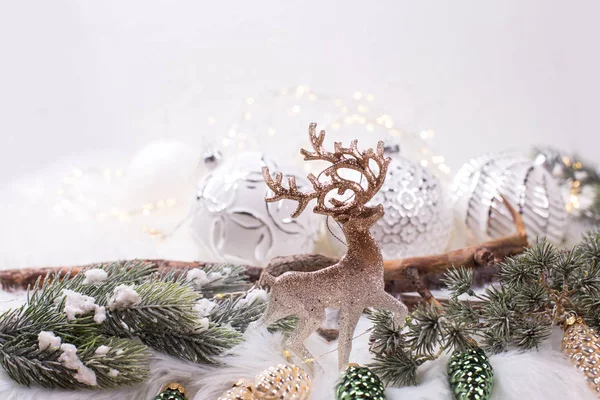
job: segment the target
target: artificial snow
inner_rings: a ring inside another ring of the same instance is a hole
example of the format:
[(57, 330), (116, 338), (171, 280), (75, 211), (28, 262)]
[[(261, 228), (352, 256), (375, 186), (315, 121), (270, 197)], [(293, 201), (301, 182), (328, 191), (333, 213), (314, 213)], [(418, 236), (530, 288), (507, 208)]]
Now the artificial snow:
[(196, 268), (188, 271), (186, 276), (187, 280), (191, 281), (195, 288), (195, 289), (199, 290), (206, 284), (211, 283), (205, 271), (201, 269)]
[(104, 306), (97, 306), (94, 316), (94, 321), (98, 324), (100, 324), (106, 320), (106, 310)]
[(107, 280), (108, 275), (106, 271), (102, 269), (94, 268), (96, 269), (90, 269), (84, 272), (85, 278), (82, 284), (100, 284)]
[(57, 298), (57, 302), (61, 301), (64, 296), (65, 301), (64, 310), (66, 314), (68, 322), (75, 319), (77, 315), (81, 315), (94, 311), (94, 321), (99, 324), (103, 322), (106, 319), (105, 308), (96, 304), (95, 303), (95, 298), (81, 294), (72, 290), (64, 289), (62, 293), (62, 297)]
[(96, 355), (105, 355), (110, 351), (111, 347), (104, 345), (102, 345), (98, 347), (95, 352)]
[(204, 317), (205, 318), (200, 318), (198, 325), (195, 330), (196, 334), (197, 333), (207, 330), (209, 328), (210, 322), (208, 318)]
[(194, 307), (194, 311), (196, 311), (199, 317), (202, 318), (208, 316), (212, 310), (216, 307), (217, 307), (217, 303), (208, 299), (202, 299), (198, 301)]
[(108, 302), (108, 306), (110, 310), (121, 309), (125, 309), (135, 304), (139, 304), (141, 300), (139, 294), (135, 290), (133, 285), (125, 285), (123, 284), (116, 287), (114, 291), (113, 295)]
[(115, 353), (116, 355), (120, 355), (124, 353), (124, 350), (122, 349), (118, 349)]
[(96, 386), (97, 384), (96, 375), (94, 371), (84, 365), (77, 355), (77, 348), (72, 344), (65, 343), (60, 346), (62, 353), (58, 360), (64, 366), (67, 368), (72, 369), (77, 371), (74, 377), (79, 382), (91, 386)]
[(268, 296), (266, 290), (256, 288), (251, 290), (247, 292), (245, 296), (236, 303), (236, 308), (238, 308), (251, 305), (256, 302), (262, 303), (267, 302)]
[(191, 281), (194, 286), (196, 290), (200, 290), (203, 286), (209, 283), (215, 282), (227, 278), (231, 273), (233, 269), (226, 267), (220, 272), (210, 272), (208, 275), (204, 270), (196, 268), (189, 270), (186, 276), (187, 280)]
[(40, 350), (44, 350), (48, 349), (52, 351), (57, 350), (61, 347), (61, 338), (57, 336), (52, 332), (48, 331), (41, 331), (38, 335), (38, 345)]
[(111, 368), (108, 373), (108, 377), (109, 376), (113, 378), (117, 377), (120, 373), (120, 371), (115, 369)]

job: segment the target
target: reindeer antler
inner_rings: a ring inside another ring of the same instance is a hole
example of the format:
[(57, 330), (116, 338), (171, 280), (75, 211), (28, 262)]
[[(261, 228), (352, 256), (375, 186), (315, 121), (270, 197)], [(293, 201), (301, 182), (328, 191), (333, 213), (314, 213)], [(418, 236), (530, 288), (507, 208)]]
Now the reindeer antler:
[[(289, 199), (298, 201), (298, 206), (291, 216), (296, 218), (313, 198), (318, 200), (313, 212), (332, 216), (360, 212), (381, 187), (387, 174), (387, 168), (392, 159), (384, 157), (384, 145), (382, 141), (378, 142), (376, 152), (372, 149), (360, 152), (357, 146), (357, 140), (353, 140), (348, 148), (344, 148), (340, 142), (334, 142), (334, 152), (327, 151), (323, 146), (325, 130), (316, 135), (316, 123), (310, 123), (309, 128), (309, 139), (315, 152), (300, 149), (305, 160), (324, 160), (332, 164), (321, 173), (329, 178), (328, 182), (320, 182), (312, 173), (307, 176), (313, 187), (313, 191), (303, 192), (297, 189), (295, 177), (288, 177), (288, 188), (283, 187), (282, 182), (283, 177), (282, 173), (276, 173), (274, 180), (266, 166), (262, 170), (265, 181), (274, 194), (266, 198), (267, 202)], [(367, 189), (363, 188), (360, 183), (339, 176), (339, 169), (351, 169), (357, 171), (365, 177), (367, 182)], [(326, 202), (327, 193), (337, 189), (337, 195), (342, 195), (349, 190), (355, 194), (350, 198), (343, 201), (333, 198), (327, 200), (334, 207), (327, 207)], [(371, 168), (370, 159), (377, 164), (378, 170), (376, 175)]]

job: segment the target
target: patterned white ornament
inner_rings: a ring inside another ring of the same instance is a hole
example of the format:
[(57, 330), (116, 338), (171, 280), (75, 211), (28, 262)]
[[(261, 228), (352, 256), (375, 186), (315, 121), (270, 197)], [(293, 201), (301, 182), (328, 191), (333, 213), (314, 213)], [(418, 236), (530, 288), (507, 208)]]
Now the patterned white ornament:
[[(238, 154), (220, 164), (200, 180), (192, 223), (192, 233), (201, 247), (205, 248), (215, 259), (230, 262), (258, 265), (266, 265), (272, 257), (311, 252), (318, 235), (318, 219), (313, 215), (307, 213), (295, 219), (290, 218), (290, 214), (295, 208), (293, 201), (285, 200), (274, 203), (266, 203), (264, 199), (269, 192), (262, 176), (261, 168), (267, 165), (273, 172), (281, 169), (267, 156), (258, 152), (248, 152)], [(296, 174), (299, 188), (310, 183), (300, 177), (304, 174)]]
[(436, 254), (443, 252), (448, 244), (452, 225), (452, 213), (449, 199), (446, 198), (444, 189), (440, 181), (425, 168), (402, 157), (395, 155), (389, 169), (384, 185), (374, 198), (372, 202), (384, 204), (385, 214), (371, 229), (374, 236), (380, 245), (384, 258), (389, 259)]
[[(389, 167), (386, 179), (382, 187), (370, 203), (384, 205), (385, 215), (371, 228), (371, 232), (378, 243), (385, 259), (394, 259), (408, 257), (438, 254), (445, 250), (449, 242), (452, 226), (452, 216), (451, 203), (440, 180), (427, 169), (397, 154), (398, 146), (386, 148), (386, 156), (390, 156), (393, 160)], [(330, 220), (328, 224), (330, 232), (330, 241), (336, 252), (344, 253), (346, 246), (334, 237), (343, 237), (339, 228)]]
[(556, 179), (542, 166), (523, 156), (507, 153), (487, 154), (474, 159), (464, 165), (456, 174), (453, 185), (453, 195), (456, 209), (461, 220), (465, 223), (476, 240), (483, 241), (512, 234), (516, 230), (511, 215), (503, 203), (502, 195), (508, 200), (522, 216), (530, 242), (535, 242), (536, 238), (544, 236), (553, 243), (561, 245), (565, 236), (567, 225), (567, 215), (564, 202)]

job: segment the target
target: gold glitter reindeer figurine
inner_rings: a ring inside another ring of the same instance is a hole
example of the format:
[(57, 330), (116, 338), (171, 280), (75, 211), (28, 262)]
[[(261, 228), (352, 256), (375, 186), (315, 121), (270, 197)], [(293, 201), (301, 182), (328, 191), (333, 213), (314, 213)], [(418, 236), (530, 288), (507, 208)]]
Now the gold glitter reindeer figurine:
[[(270, 287), (269, 302), (265, 313), (255, 326), (266, 326), (284, 317), (295, 315), (299, 318), (298, 325), (285, 344), (296, 354), (306, 360), (313, 357), (304, 345), (305, 339), (319, 327), (324, 318), (325, 308), (339, 308), (338, 366), (341, 371), (348, 365), (354, 331), (364, 308), (372, 307), (393, 311), (396, 323), (401, 327), (408, 310), (404, 304), (384, 291), (384, 270), (382, 254), (369, 229), (384, 214), (383, 205), (367, 206), (368, 202), (380, 189), (385, 179), (390, 158), (384, 157), (384, 143), (380, 141), (375, 151), (371, 149), (361, 152), (357, 148), (357, 140), (352, 141), (349, 148), (344, 148), (338, 141), (334, 145), (334, 152), (326, 151), (323, 146), (325, 131), (316, 134), (316, 123), (309, 125), (309, 137), (314, 151), (300, 150), (305, 160), (322, 160), (332, 164), (321, 173), (326, 179), (322, 181), (312, 174), (307, 175), (313, 190), (299, 191), (294, 177), (288, 177), (288, 188), (282, 186), (282, 173), (277, 173), (273, 179), (267, 167), (263, 167), (263, 176), (273, 194), (265, 200), (269, 202), (290, 199), (299, 202), (291, 217), (297, 217), (306, 207), (311, 200), (316, 199), (315, 213), (331, 216), (341, 225), (347, 244), (347, 252), (336, 264), (314, 272), (288, 272), (276, 278), (264, 272), (262, 282)], [(356, 170), (362, 177), (359, 182), (340, 176), (340, 170)], [(330, 193), (337, 194), (339, 198), (331, 197)]]

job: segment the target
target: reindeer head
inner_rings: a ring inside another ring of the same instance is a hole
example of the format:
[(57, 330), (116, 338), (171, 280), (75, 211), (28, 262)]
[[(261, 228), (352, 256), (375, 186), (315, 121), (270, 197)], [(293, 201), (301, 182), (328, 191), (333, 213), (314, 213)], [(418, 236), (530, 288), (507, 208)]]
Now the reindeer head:
[[(312, 185), (312, 190), (305, 192), (298, 190), (294, 176), (289, 176), (287, 189), (282, 184), (283, 173), (276, 173), (273, 179), (268, 168), (263, 166), (262, 173), (268, 187), (273, 191), (273, 195), (266, 198), (267, 203), (286, 199), (296, 200), (298, 204), (296, 210), (292, 213), (292, 217), (297, 217), (306, 207), (311, 200), (316, 199), (317, 203), (313, 211), (320, 214), (331, 216), (338, 222), (344, 225), (351, 225), (359, 230), (367, 229), (383, 215), (383, 209), (382, 205), (374, 206), (366, 205), (380, 189), (386, 177), (387, 169), (391, 159), (384, 156), (384, 143), (379, 141), (376, 150), (371, 149), (361, 152), (357, 149), (357, 140), (353, 140), (348, 148), (344, 148), (340, 142), (334, 142), (334, 152), (326, 151), (323, 147), (325, 130), (316, 135), (316, 123), (310, 123), (309, 128), (309, 138), (314, 151), (300, 150), (305, 160), (323, 160), (332, 164), (319, 173), (319, 177), (309, 174), (308, 179)], [(341, 170), (350, 170), (355, 171), (361, 176), (360, 180), (350, 179), (346, 174), (340, 175)], [(318, 179), (322, 176), (326, 178), (322, 181)]]

